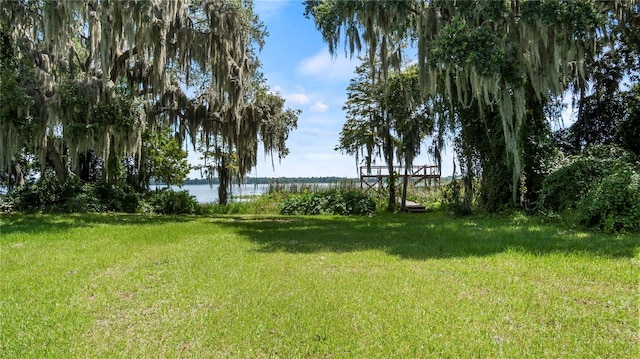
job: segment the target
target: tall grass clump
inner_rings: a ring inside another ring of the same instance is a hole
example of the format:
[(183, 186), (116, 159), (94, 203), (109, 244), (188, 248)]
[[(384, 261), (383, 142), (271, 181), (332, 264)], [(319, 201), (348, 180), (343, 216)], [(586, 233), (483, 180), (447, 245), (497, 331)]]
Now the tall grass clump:
[(269, 194), (279, 193), (290, 194), (298, 194), (312, 192), (321, 192), (333, 189), (340, 191), (345, 191), (356, 190), (359, 188), (357, 183), (353, 180), (345, 179), (345, 180), (333, 183), (284, 183), (277, 180), (274, 182), (270, 182), (267, 192)]
[[(444, 205), (442, 193), (443, 191), (443, 183), (434, 182), (430, 183), (417, 185), (411, 182), (407, 187), (407, 194), (406, 199), (420, 204), (428, 211), (437, 211), (442, 209)], [(363, 189), (367, 194), (371, 198), (375, 201), (378, 211), (386, 211), (388, 207), (389, 194), (388, 187), (379, 188), (375, 186), (374, 187)], [(396, 210), (400, 210), (400, 203), (402, 196), (402, 183), (396, 185), (396, 191), (395, 196), (398, 202)]]

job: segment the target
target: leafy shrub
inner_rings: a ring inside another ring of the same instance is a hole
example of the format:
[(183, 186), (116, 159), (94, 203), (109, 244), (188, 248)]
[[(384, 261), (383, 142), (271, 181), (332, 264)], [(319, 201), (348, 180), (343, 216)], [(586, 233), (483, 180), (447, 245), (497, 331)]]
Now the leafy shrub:
[(49, 211), (54, 212), (67, 211), (65, 208), (65, 201), (75, 190), (78, 185), (73, 177), (66, 183), (61, 185), (55, 178), (45, 178), (33, 183), (29, 183), (25, 186), (20, 188), (16, 188), (7, 195), (7, 201), (13, 205), (13, 210), (18, 211), (32, 212), (39, 211)]
[(95, 187), (96, 196), (103, 205), (105, 211), (123, 212), (132, 213), (137, 212), (141, 204), (139, 196), (130, 185), (119, 185), (102, 182), (94, 185)]
[(30, 183), (23, 187), (14, 189), (7, 196), (13, 204), (13, 209), (16, 211), (42, 211), (57, 205), (60, 201), (60, 196), (62, 193), (62, 186), (54, 179), (45, 178), (45, 179), (34, 183)]
[(640, 173), (636, 171), (630, 166), (626, 166), (606, 177), (600, 182), (595, 187), (579, 204), (580, 221), (590, 227), (598, 227), (608, 232), (640, 232)]
[(288, 196), (283, 202), (280, 213), (291, 215), (311, 215), (326, 214), (349, 215), (369, 215), (375, 213), (376, 205), (374, 201), (363, 192), (356, 190), (347, 190), (343, 191), (335, 189), (319, 192), (307, 192)]
[(543, 182), (541, 193), (539, 206), (547, 210), (562, 211), (568, 209), (575, 209), (580, 201), (585, 198), (595, 183), (603, 178), (608, 173), (608, 167), (601, 160), (593, 158), (580, 158), (574, 162), (557, 170), (548, 176)]
[(578, 157), (549, 175), (543, 182), (538, 208), (543, 210), (562, 211), (569, 209), (576, 209), (581, 201), (606, 177), (633, 162), (633, 155), (615, 146), (594, 146)]
[(75, 176), (71, 176), (65, 183), (61, 184), (54, 178), (46, 178), (21, 188), (16, 189), (9, 193), (3, 201), (3, 210), (34, 212), (38, 211), (71, 213), (78, 212), (98, 212), (103, 211), (136, 212), (139, 206), (139, 196), (128, 186), (121, 186), (104, 183), (84, 183)]
[(64, 193), (64, 199), (58, 208), (59, 211), (71, 213), (86, 212), (96, 212), (105, 211), (106, 207), (105, 206), (96, 195), (96, 188), (89, 184), (72, 184), (68, 182), (63, 185)]
[(0, 195), (0, 213), (8, 213), (16, 210), (15, 207), (14, 199), (7, 195)]
[(189, 191), (174, 191), (170, 189), (162, 189), (162, 190), (151, 193), (148, 200), (154, 212), (162, 214), (193, 214), (196, 210), (197, 202), (194, 196), (189, 195)]

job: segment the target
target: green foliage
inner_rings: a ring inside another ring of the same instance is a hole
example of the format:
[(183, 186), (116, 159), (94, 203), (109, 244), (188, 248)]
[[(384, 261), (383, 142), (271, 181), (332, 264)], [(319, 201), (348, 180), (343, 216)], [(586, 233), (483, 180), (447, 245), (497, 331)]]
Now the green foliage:
[(7, 195), (4, 201), (5, 207), (8, 211), (34, 211), (43, 210), (53, 204), (57, 204), (60, 200), (61, 188), (60, 184), (56, 181), (52, 179), (44, 179), (44, 180), (13, 190)]
[(636, 232), (640, 230), (640, 176), (632, 154), (618, 147), (612, 146), (594, 146), (568, 164), (560, 168), (547, 177), (543, 183), (540, 200), (538, 206), (542, 211), (562, 212), (568, 210), (577, 210), (579, 221), (585, 225), (602, 229), (608, 232)]
[(435, 66), (440, 63), (449, 63), (462, 68), (468, 64), (474, 65), (478, 70), (481, 75), (490, 76), (500, 72), (501, 68), (506, 68), (508, 64), (506, 60), (505, 50), (498, 46), (502, 41), (499, 34), (487, 27), (469, 28), (467, 22), (463, 19), (459, 18), (455, 18), (441, 30), (441, 32), (435, 40), (434, 45), (429, 58), (431, 66)]
[(141, 204), (140, 196), (134, 190), (130, 185), (121, 185), (103, 182), (99, 182), (94, 185), (96, 189), (96, 194), (100, 201), (104, 206), (105, 211), (134, 213), (138, 211)]
[(522, 5), (521, 15), (522, 21), (534, 23), (535, 22), (540, 22), (545, 25), (555, 25), (560, 24), (570, 29), (577, 29), (584, 33), (586, 29), (590, 29), (602, 25), (606, 19), (603, 11), (599, 12), (597, 7), (593, 5), (593, 1), (583, 0), (564, 1), (550, 0), (545, 0), (541, 1), (524, 1)]
[(165, 214), (192, 214), (196, 212), (197, 201), (194, 196), (189, 195), (189, 191), (174, 191), (170, 189), (163, 189), (161, 190), (150, 193), (148, 200), (154, 213)]
[(247, 214), (251, 213), (248, 206), (245, 203), (234, 202), (223, 205), (214, 203), (198, 203), (196, 207), (195, 214), (207, 216), (212, 215), (228, 215)]
[(575, 209), (579, 201), (586, 196), (596, 180), (602, 179), (604, 169), (601, 165), (600, 161), (589, 158), (580, 159), (566, 166), (562, 167), (551, 174), (544, 180), (539, 206), (548, 210), (561, 211), (567, 209)]
[(454, 180), (443, 187), (442, 192), (442, 201), (445, 209), (457, 215), (467, 215), (471, 213), (471, 203), (465, 200), (465, 195), (461, 185), (461, 180)]
[(281, 214), (290, 215), (313, 215), (326, 214), (349, 215), (371, 215), (375, 213), (376, 209), (376, 205), (374, 201), (364, 193), (357, 190), (342, 191), (335, 189), (319, 192), (307, 192), (288, 196), (284, 201), (281, 208)]
[(71, 213), (96, 212), (104, 212), (108, 211), (133, 213), (137, 211), (140, 204), (139, 195), (132, 191), (130, 187), (125, 185), (116, 185), (104, 182), (92, 183), (86, 183), (72, 175), (67, 181), (61, 184), (54, 177), (46, 178), (10, 192), (3, 200), (4, 211)]
[(633, 153), (640, 158), (640, 83), (636, 83), (629, 92), (625, 95), (626, 103), (626, 115), (623, 121), (618, 124), (616, 137), (620, 140), (619, 141), (622, 147)]
[[(461, 118), (465, 118), (467, 123), (461, 127), (455, 139), (455, 144), (457, 156), (460, 160), (460, 166), (464, 182), (463, 183), (467, 203), (460, 208), (461, 213), (465, 213), (471, 210), (471, 196), (477, 192), (477, 206), (481, 209), (490, 213), (497, 212), (513, 205), (513, 193), (511, 171), (508, 165), (509, 152), (505, 143), (502, 129), (499, 125), (501, 120), (496, 112), (486, 112), (481, 116), (481, 109), (476, 106), (469, 108), (460, 107), (456, 110)], [(488, 131), (487, 128), (494, 128)]]
[(579, 204), (580, 221), (590, 227), (597, 227), (602, 229), (607, 232), (640, 232), (640, 172), (634, 169), (630, 166), (624, 166), (599, 182)]
[(181, 185), (187, 177), (191, 169), (187, 159), (188, 153), (182, 149), (177, 139), (171, 136), (171, 132), (169, 128), (164, 129), (157, 129), (150, 131), (149, 140), (144, 144), (143, 149), (147, 157), (147, 169), (149, 177), (153, 180), (168, 185)]
[(282, 203), (287, 194), (284, 192), (273, 192), (257, 196), (251, 196), (251, 198), (245, 201), (227, 203), (226, 205), (210, 203), (199, 203), (196, 208), (196, 214), (201, 215), (230, 215), (241, 214), (245, 215), (250, 214), (278, 214)]
[(545, 210), (560, 211), (577, 208), (580, 201), (584, 199), (604, 178), (612, 174), (616, 169), (625, 167), (632, 161), (633, 155), (615, 146), (595, 146), (583, 154), (549, 175), (543, 182), (540, 199), (539, 208)]

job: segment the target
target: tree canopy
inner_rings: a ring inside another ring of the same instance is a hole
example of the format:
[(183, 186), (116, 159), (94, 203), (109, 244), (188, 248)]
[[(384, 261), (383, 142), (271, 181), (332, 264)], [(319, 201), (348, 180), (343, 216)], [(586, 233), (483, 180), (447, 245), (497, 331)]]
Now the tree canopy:
[[(507, 163), (511, 173), (511, 197), (513, 202), (517, 201), (521, 177), (524, 169), (522, 141), (523, 128), (534, 97), (538, 106), (543, 106), (572, 86), (579, 89), (588, 80), (585, 63), (602, 49), (602, 42), (611, 44), (616, 33), (613, 29), (626, 26), (637, 20), (638, 6), (635, 0), (600, 1), (594, 0), (499, 0), (446, 1), (441, 0), (383, 1), (307, 0), (306, 15), (313, 17), (331, 52), (336, 55), (342, 43), (347, 54), (353, 55), (366, 48), (369, 54), (377, 53), (382, 63), (382, 73), (386, 74), (389, 68), (399, 68), (403, 60), (396, 51), (389, 51), (388, 42), (403, 39), (412, 40), (416, 47), (420, 83), (423, 94), (449, 102), (449, 109), (443, 108), (442, 114), (463, 127), (468, 120), (459, 115), (470, 108), (475, 113), (497, 117), (504, 142)], [(625, 36), (632, 37), (635, 33), (627, 31)]]
[(100, 158), (102, 178), (110, 181), (123, 158), (131, 158), (141, 166), (144, 131), (169, 129), (181, 145), (188, 139), (195, 146), (199, 138), (220, 138), (240, 155), (238, 176), (244, 176), (255, 163), (258, 141), (262, 141), (265, 151), (283, 156), (288, 152), (284, 143), (290, 129), (294, 128), (296, 118), (278, 122), (274, 111), (286, 111), (283, 106), (270, 106), (250, 94), (258, 84), (254, 81), (260, 65), (257, 56), (267, 33), (254, 11), (250, 0), (188, 0), (172, 1), (150, 0), (99, 1), (89, 0), (4, 0), (0, 15), (0, 33), (2, 41), (2, 106), (0, 131), (8, 135), (0, 147), (0, 169), (10, 171), (24, 154), (36, 158), (44, 175), (47, 168), (54, 168), (60, 182), (71, 172), (79, 173), (90, 152)]

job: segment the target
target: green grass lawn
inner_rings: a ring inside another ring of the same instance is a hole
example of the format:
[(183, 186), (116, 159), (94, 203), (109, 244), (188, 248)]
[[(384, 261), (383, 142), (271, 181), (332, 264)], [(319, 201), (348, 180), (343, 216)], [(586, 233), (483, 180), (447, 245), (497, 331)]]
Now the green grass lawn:
[(79, 357), (113, 357), (364, 358), (471, 357), (538, 358), (637, 357), (640, 344), (639, 324), (640, 236), (599, 234), (545, 224), (527, 217), (451, 218), (439, 213), (382, 215), (370, 218), (254, 216), (206, 217), (164, 217), (133, 215), (5, 215), (0, 217), (0, 357), (33, 358)]

